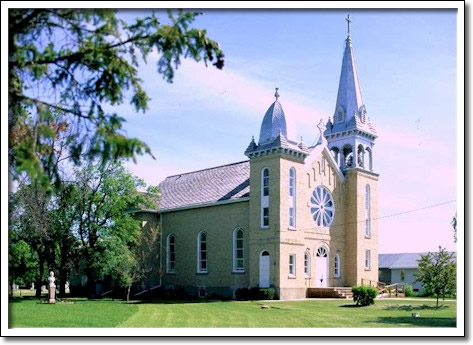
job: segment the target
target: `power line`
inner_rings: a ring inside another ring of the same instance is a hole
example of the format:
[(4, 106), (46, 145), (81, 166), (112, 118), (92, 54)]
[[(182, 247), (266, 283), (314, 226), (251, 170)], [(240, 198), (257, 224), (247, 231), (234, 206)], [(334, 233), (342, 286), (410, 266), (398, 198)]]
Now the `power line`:
[[(370, 218), (369, 221), (377, 220), (382, 219), (394, 217), (410, 213), (421, 211), (423, 210), (441, 206), (455, 202), (456, 202), (456, 199), (448, 201), (422, 207), (405, 211), (388, 215), (386, 215), (374, 218)], [(362, 221), (347, 222), (349, 223), (334, 224), (329, 227), (330, 228), (339, 227), (343, 226), (356, 224), (361, 223), (366, 223), (366, 220), (360, 220)], [(304, 228), (306, 229), (295, 228), (298, 230), (313, 230), (318, 229), (315, 227), (311, 227), (313, 228)], [(282, 232), (288, 232), (293, 230), (285, 230), (283, 231), (279, 231)]]

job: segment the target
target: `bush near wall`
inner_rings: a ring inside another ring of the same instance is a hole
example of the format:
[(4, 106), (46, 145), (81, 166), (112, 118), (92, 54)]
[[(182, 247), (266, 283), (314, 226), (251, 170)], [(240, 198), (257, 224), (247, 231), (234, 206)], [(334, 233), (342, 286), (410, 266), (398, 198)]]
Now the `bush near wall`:
[(235, 291), (235, 295), (237, 300), (273, 300), (275, 297), (275, 292), (274, 288), (250, 288), (252, 289), (244, 288), (240, 288)]
[(356, 287), (352, 287), (353, 298), (355, 303), (360, 306), (367, 306), (375, 303), (375, 299), (378, 294), (378, 292), (376, 288), (368, 286), (354, 286)]

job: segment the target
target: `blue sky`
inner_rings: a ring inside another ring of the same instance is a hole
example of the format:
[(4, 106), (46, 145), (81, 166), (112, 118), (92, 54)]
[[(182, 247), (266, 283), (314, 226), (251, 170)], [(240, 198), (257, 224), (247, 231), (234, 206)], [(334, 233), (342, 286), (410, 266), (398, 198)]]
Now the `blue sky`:
[[(207, 29), (208, 35), (220, 44), (226, 55), (224, 71), (185, 60), (178, 70), (173, 84), (165, 83), (156, 71), (156, 54), (139, 71), (152, 101), (146, 114), (135, 114), (131, 106), (123, 105), (114, 110), (127, 118), (126, 132), (148, 143), (157, 159), (139, 157), (137, 165), (129, 163), (127, 168), (150, 184), (159, 184), (166, 176), (244, 160), (244, 152), (253, 135), (258, 139), (261, 122), (267, 109), (274, 99), (274, 87), (280, 87), (280, 101), (290, 122), (294, 140), (302, 136), (308, 145), (315, 140), (318, 120), (333, 116), (347, 26), (344, 18), (349, 11), (352, 21), (352, 37), (363, 98), (367, 111), (379, 134), (374, 150), (374, 168), (380, 174), (379, 191), (379, 216), (385, 216), (456, 199), (456, 10), (370, 10), (300, 10), (282, 11), (204, 10), (193, 26)], [(379, 220), (379, 252), (411, 252), (437, 250), (439, 245), (455, 250), (450, 222), (456, 210), (454, 203), (404, 215)], [(147, 11), (123, 11), (120, 16), (128, 20)]]

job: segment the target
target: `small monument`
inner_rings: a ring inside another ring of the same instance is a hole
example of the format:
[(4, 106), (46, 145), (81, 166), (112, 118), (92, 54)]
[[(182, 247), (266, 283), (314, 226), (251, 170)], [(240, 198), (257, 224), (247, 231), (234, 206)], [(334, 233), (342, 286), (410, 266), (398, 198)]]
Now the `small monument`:
[(51, 271), (50, 273), (50, 277), (48, 278), (49, 284), (49, 302), (50, 304), (54, 304), (56, 302), (55, 298), (55, 294), (56, 286), (54, 282), (55, 282), (54, 272)]
[(68, 294), (70, 293), (69, 283), (70, 282), (66, 281), (65, 286), (65, 293)]
[(31, 284), (30, 290), (33, 291), (35, 290), (35, 285), (33, 281)]
[(41, 293), (47, 293), (48, 291), (46, 287), (46, 285), (42, 285), (41, 288)]

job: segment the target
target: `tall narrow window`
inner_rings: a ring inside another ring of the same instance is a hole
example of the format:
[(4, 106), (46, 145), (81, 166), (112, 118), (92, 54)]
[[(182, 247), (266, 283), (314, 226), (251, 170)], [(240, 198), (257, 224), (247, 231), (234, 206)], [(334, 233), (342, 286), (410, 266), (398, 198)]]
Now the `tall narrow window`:
[(340, 278), (341, 274), (340, 267), (340, 257), (337, 253), (334, 258), (334, 274), (335, 278)]
[(289, 175), (289, 227), (295, 228), (296, 224), (296, 217), (295, 213), (296, 201), (296, 172), (294, 168), (290, 168)]
[(267, 168), (263, 168), (261, 175), (261, 227), (266, 229), (269, 225), (269, 169)]
[(371, 265), (371, 259), (370, 250), (366, 250), (365, 253), (365, 267), (366, 269), (370, 269)]
[(296, 258), (295, 254), (290, 254), (289, 257), (289, 275), (294, 277), (296, 274)]
[(208, 267), (207, 246), (207, 236), (206, 232), (201, 231), (198, 235), (197, 242), (197, 256), (198, 260), (197, 271), (200, 273), (207, 273), (208, 271)]
[(244, 272), (244, 233), (242, 229), (241, 228), (237, 228), (233, 233), (233, 271), (236, 272)]
[(370, 187), (367, 183), (365, 190), (365, 233), (366, 237), (371, 237), (371, 223), (370, 216), (371, 218), (370, 211)]
[(310, 252), (308, 251), (306, 251), (304, 255), (304, 274), (306, 278), (309, 278), (310, 276)]
[(166, 267), (167, 269), (167, 273), (175, 273), (175, 239), (174, 235), (170, 234), (167, 238), (167, 263)]

